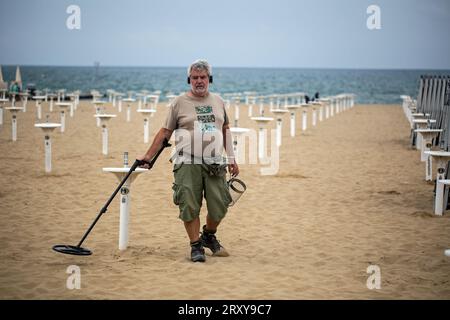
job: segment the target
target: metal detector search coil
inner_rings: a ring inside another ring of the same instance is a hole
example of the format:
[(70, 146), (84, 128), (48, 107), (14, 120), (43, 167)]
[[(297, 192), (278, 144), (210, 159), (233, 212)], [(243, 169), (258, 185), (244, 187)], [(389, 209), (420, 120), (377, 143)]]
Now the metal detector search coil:
[(246, 186), (244, 182), (243, 181), (236, 178), (232, 178), (227, 182), (229, 189), (230, 194), (232, 200), (229, 206), (233, 206), (238, 200), (246, 190)]

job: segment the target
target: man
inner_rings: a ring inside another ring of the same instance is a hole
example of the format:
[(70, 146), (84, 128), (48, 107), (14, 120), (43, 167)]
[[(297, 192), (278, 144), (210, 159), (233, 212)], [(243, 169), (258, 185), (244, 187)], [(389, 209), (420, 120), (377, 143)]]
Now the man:
[[(231, 144), (231, 135), (229, 129), (229, 121), (223, 100), (217, 95), (209, 92), (209, 85), (212, 81), (211, 65), (205, 60), (198, 60), (189, 65), (187, 82), (191, 85), (191, 90), (176, 98), (171, 105), (165, 123), (156, 135), (152, 144), (146, 153), (137, 159), (149, 161), (162, 146), (164, 139), (169, 140), (175, 130), (176, 152), (174, 156), (174, 169), (173, 200), (180, 210), (179, 218), (183, 221), (191, 245), (191, 261), (196, 262), (205, 262), (204, 246), (212, 251), (213, 256), (228, 256), (228, 253), (216, 238), (215, 234), (220, 223), (225, 216), (231, 199), (226, 182), (226, 166), (233, 177), (240, 173), (235, 161)], [(199, 215), (203, 196), (206, 200), (208, 214), (200, 236), (200, 219)], [(227, 154), (227, 161), (223, 161), (222, 154), (225, 147)], [(148, 168), (147, 164), (140, 167)]]
[(17, 82), (13, 82), (11, 85), (10, 90), (10, 92), (16, 95), (19, 94), (20, 90), (19, 84)]

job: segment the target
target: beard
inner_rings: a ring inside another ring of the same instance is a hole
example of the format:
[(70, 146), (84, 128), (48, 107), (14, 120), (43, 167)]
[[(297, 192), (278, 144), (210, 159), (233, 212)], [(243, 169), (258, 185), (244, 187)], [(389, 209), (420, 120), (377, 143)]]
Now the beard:
[(193, 92), (197, 94), (205, 94), (207, 91), (207, 87), (205, 86), (196, 86), (195, 88), (194, 86)]

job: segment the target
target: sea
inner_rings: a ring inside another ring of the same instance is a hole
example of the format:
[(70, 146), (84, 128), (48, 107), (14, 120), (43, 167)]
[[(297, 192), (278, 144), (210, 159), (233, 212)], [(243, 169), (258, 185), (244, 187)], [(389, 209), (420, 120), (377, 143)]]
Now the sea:
[[(231, 93), (242, 93), (248, 91), (256, 92), (261, 95), (303, 92), (312, 98), (316, 92), (322, 97), (344, 93), (351, 93), (356, 95), (354, 102), (368, 104), (397, 104), (401, 102), (400, 95), (408, 95), (416, 99), (418, 92), (420, 75), (450, 75), (450, 70), (389, 70), (367, 69), (312, 69), (290, 68), (244, 68), (218, 67), (213, 69), (213, 83), (210, 87), (210, 91), (222, 94)], [(104, 93), (109, 89), (125, 93), (129, 91), (138, 92), (142, 90), (154, 91), (161, 90), (161, 101), (164, 101), (167, 94), (178, 94), (189, 89), (186, 79), (186, 67), (122, 67), (102, 66), (97, 64), (92, 66), (20, 66), (23, 87), (32, 86), (39, 90), (49, 89), (51, 91), (62, 89), (69, 91), (79, 90), (84, 94), (88, 94), (94, 89)], [(9, 82), (15, 79), (16, 66), (2, 66), (4, 80)]]

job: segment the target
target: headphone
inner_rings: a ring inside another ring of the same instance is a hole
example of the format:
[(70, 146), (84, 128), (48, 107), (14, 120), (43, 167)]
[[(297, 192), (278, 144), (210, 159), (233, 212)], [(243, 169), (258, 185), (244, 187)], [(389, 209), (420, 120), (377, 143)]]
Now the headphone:
[[(211, 74), (209, 77), (209, 83), (212, 84), (213, 82), (213, 77)], [(190, 78), (188, 75), (187, 79), (187, 83), (190, 84), (191, 82), (190, 83)]]

